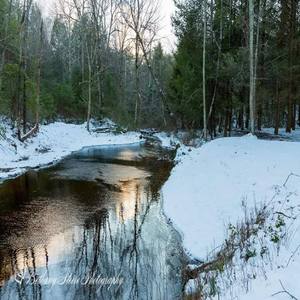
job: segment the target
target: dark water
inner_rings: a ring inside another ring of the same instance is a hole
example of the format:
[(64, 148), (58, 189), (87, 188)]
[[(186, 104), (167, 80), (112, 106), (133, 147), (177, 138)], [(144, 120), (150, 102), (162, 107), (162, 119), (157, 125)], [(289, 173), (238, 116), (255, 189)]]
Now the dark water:
[(55, 167), (37, 172), (31, 171), (23, 176), (0, 185), (0, 299), (168, 299), (181, 299), (181, 271), (183, 263), (183, 254), (179, 236), (168, 223), (161, 210), (162, 202), (160, 190), (169, 175), (172, 164), (164, 159), (168, 154), (139, 145), (88, 148), (69, 157)]

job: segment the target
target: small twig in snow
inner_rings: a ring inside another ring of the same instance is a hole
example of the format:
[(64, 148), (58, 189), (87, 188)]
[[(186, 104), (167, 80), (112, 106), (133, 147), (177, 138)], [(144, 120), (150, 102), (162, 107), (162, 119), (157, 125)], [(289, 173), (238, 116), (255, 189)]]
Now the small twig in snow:
[(286, 295), (290, 296), (291, 299), (296, 300), (300, 300), (294, 296), (289, 292), (286, 290), (281, 281), (279, 281), (282, 288), (282, 291), (280, 291), (272, 295), (272, 297), (280, 294), (288, 294)]
[(295, 177), (299, 177), (300, 179), (300, 175), (294, 173), (290, 173), (285, 182), (283, 185), (283, 187), (286, 187), (286, 185), (291, 177), (294, 176)]
[(288, 261), (286, 265), (286, 267), (288, 267), (292, 259), (299, 250), (300, 249), (300, 245), (298, 245), (298, 246), (294, 252), (293, 252)]
[(291, 219), (296, 220), (296, 217), (289, 216), (282, 212), (278, 212), (278, 211), (273, 214), (276, 214), (281, 215), (287, 218)]

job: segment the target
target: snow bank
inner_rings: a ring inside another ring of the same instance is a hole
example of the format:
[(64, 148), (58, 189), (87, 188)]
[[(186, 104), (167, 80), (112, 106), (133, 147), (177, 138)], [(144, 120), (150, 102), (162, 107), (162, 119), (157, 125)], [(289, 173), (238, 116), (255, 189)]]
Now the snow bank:
[(13, 176), (19, 175), (27, 169), (49, 164), (57, 161), (70, 154), (71, 152), (79, 150), (85, 146), (89, 146), (113, 144), (124, 144), (140, 142), (139, 133), (129, 133), (118, 135), (111, 133), (88, 133), (86, 129), (86, 124), (79, 125), (67, 124), (61, 122), (57, 122), (49, 125), (41, 126), (38, 135), (30, 139), (24, 143), (19, 142), (14, 136), (9, 126), (2, 121), (2, 125), (4, 124), (6, 139), (0, 138), (0, 179), (4, 179)]
[[(279, 186), (283, 189), (284, 195), (292, 195), (293, 201), (293, 207), (300, 207), (300, 178), (294, 177), (290, 178), (287, 185), (282, 187), (290, 173), (300, 174), (300, 143), (257, 140), (252, 134), (241, 138), (221, 138), (206, 144), (202, 147), (188, 152), (186, 148), (178, 150), (179, 163), (173, 170), (170, 178), (163, 188), (165, 213), (172, 221), (182, 235), (185, 248), (190, 255), (201, 260), (205, 260), (212, 250), (224, 242), (226, 227), (229, 223), (235, 224), (243, 216), (242, 201), (246, 202), (248, 207), (253, 207), (257, 204), (269, 202), (278, 191)], [(250, 294), (241, 289), (237, 299), (285, 299), (286, 294), (271, 295), (282, 290), (280, 280), (288, 291), (300, 296), (300, 289), (297, 283), (300, 272), (300, 221), (299, 216), (293, 223), (293, 235), (290, 241), (275, 260), (275, 266), (265, 270), (265, 274), (253, 281)], [(233, 294), (229, 294), (221, 299), (231, 299)], [(293, 255), (293, 259), (289, 258)]]
[(272, 198), (275, 185), (282, 185), (291, 172), (300, 174), (300, 144), (294, 143), (259, 140), (251, 135), (241, 138), (230, 138), (218, 139), (190, 152), (187, 156), (182, 156), (180, 163), (174, 169), (169, 180), (163, 188), (165, 212), (183, 234), (184, 246), (194, 257), (205, 258), (208, 252), (223, 241), (224, 235), (224, 225), (235, 221), (242, 212), (241, 207), (242, 199), (251, 204), (264, 201)]

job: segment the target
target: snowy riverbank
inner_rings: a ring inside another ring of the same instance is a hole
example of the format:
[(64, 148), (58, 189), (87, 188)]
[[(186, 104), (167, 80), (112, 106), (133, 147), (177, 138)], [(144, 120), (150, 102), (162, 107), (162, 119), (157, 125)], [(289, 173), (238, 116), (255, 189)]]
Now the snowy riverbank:
[(124, 144), (140, 142), (140, 135), (134, 132), (130, 132), (125, 134), (101, 133), (91, 133), (87, 132), (85, 124), (79, 125), (68, 124), (60, 122), (56, 122), (48, 125), (41, 126), (38, 135), (29, 139), (24, 143), (19, 142), (8, 125), (4, 123), (5, 139), (0, 137), (0, 180), (21, 174), (29, 168), (33, 168), (57, 162), (64, 157), (70, 154), (74, 151), (77, 151), (84, 147), (98, 145)]
[[(291, 173), (300, 175), (300, 143), (259, 140), (255, 137), (250, 135), (239, 138), (221, 138), (206, 144), (202, 147), (191, 151), (180, 157), (179, 163), (173, 170), (170, 178), (163, 188), (165, 212), (182, 235), (185, 249), (194, 257), (206, 261), (210, 259), (214, 250), (224, 242), (227, 224), (234, 224), (243, 217), (242, 201), (246, 203), (249, 208), (262, 206), (273, 199), (274, 207), (294, 217), (286, 218), (285, 222), (293, 234), (289, 241), (285, 243), (284, 248), (274, 259), (273, 268), (270, 264), (260, 276), (253, 269), (249, 272), (249, 276), (258, 277), (250, 285), (250, 290), (247, 295), (245, 287), (238, 292), (238, 299), (285, 299), (286, 295), (284, 292), (271, 297), (271, 295), (283, 290), (280, 281), (288, 291), (299, 297), (300, 293), (297, 277), (300, 273), (300, 253), (299, 249), (300, 237), (299, 229), (300, 225), (299, 215), (300, 199), (300, 178), (292, 175), (284, 186), (285, 181)], [(222, 295), (221, 299), (232, 299), (232, 295)], [(240, 260), (237, 256), (236, 261)]]
[[(199, 148), (180, 146), (176, 159), (178, 163), (173, 170), (171, 176), (163, 188), (164, 206), (165, 213), (172, 221), (174, 225), (182, 235), (185, 249), (192, 257), (205, 261), (209, 261), (228, 234), (228, 225), (243, 220), (244, 214), (242, 203), (247, 203), (247, 208), (260, 207), (272, 201), (271, 210), (282, 213), (281, 220), (289, 232), (284, 238), (280, 252), (276, 252), (277, 246), (269, 240), (264, 246), (270, 249), (276, 247), (275, 251), (268, 253), (272, 258), (272, 263), (264, 264), (260, 271), (252, 265), (258, 263), (254, 258), (251, 267), (245, 267), (239, 252), (232, 261), (243, 270), (243, 276), (256, 278), (247, 283), (247, 289), (241, 282), (245, 277), (234, 280), (229, 289), (220, 283), (221, 299), (232, 299), (237, 295), (237, 299), (247, 300), (254, 299), (286, 299), (285, 289), (299, 299), (300, 289), (297, 283), (300, 270), (300, 178), (293, 175), (287, 179), (290, 174), (300, 175), (300, 143), (259, 140), (255, 137), (249, 135), (236, 138), (221, 138), (206, 144)], [(76, 125), (57, 122), (52, 124), (41, 126), (39, 134), (24, 143), (20, 143), (6, 124), (5, 127), (5, 138), (0, 138), (0, 180), (20, 174), (29, 169), (54, 163), (73, 152), (87, 146), (102, 145), (125, 144), (140, 142), (140, 134), (135, 132), (117, 135), (112, 133), (88, 133), (84, 124)], [(173, 147), (180, 143), (178, 139), (165, 133), (156, 134), (164, 147)], [(271, 216), (267, 221), (265, 228), (274, 227), (277, 231), (278, 218)], [(262, 246), (253, 239), (251, 243), (252, 251), (260, 254)], [(187, 287), (193, 287), (195, 282), (190, 282)], [(258, 234), (261, 243), (263, 232)], [(300, 136), (298, 132), (293, 135)]]

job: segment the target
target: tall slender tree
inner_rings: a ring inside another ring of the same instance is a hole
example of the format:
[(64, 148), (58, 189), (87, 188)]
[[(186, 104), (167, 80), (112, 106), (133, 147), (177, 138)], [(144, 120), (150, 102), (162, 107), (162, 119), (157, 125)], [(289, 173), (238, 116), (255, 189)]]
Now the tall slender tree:
[(249, 2), (249, 54), (250, 76), (250, 89), (249, 96), (250, 118), (250, 129), (252, 134), (256, 133), (255, 132), (255, 80), (254, 53), (254, 7), (253, 0), (248, 0)]
[(207, 0), (204, 0), (203, 3), (204, 3), (203, 12), (203, 58), (202, 77), (202, 89), (203, 95), (202, 93), (203, 99), (203, 124), (204, 138), (207, 139), (207, 120), (206, 101), (206, 44), (207, 24), (207, 11), (206, 13), (207, 7)]

